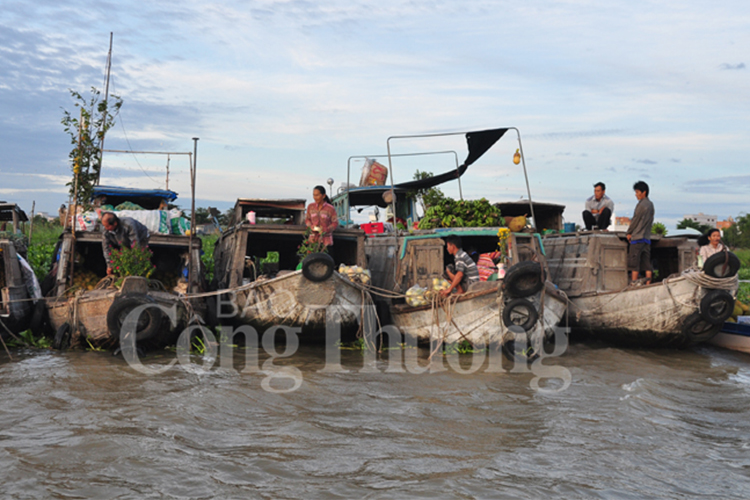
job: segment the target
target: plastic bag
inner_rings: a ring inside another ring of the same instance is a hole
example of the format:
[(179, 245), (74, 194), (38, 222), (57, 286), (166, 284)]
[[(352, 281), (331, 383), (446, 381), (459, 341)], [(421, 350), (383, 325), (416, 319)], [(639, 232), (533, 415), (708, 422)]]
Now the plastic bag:
[(341, 264), (338, 270), (339, 274), (347, 277), (351, 281), (360, 283), (364, 285), (368, 285), (371, 280), (371, 275), (370, 271), (356, 265), (348, 266)]
[(415, 307), (422, 306), (430, 304), (427, 297), (428, 290), (418, 285), (414, 285), (406, 291), (406, 301), (409, 306)]

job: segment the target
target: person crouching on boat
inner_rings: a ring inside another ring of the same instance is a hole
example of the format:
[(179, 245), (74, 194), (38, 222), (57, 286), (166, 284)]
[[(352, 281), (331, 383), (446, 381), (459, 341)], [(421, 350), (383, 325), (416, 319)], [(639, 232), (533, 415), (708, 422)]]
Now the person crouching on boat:
[(327, 247), (333, 245), (333, 240), (332, 233), (339, 225), (337, 213), (330, 200), (323, 186), (318, 185), (313, 188), (313, 196), (314, 202), (308, 205), (305, 220), (307, 227), (311, 229), (312, 233), (308, 239), (312, 242), (321, 242)]
[(651, 232), (655, 213), (654, 206), (648, 197), (650, 187), (643, 181), (637, 181), (633, 187), (636, 198), (639, 200), (634, 211), (633, 217), (628, 228), (626, 237), (630, 244), (628, 254), (628, 267), (631, 271), (631, 279), (634, 283), (638, 278), (641, 271), (645, 271), (646, 284), (650, 284), (652, 276), (651, 255)]
[(594, 185), (594, 195), (587, 199), (585, 205), (585, 209), (582, 215), (587, 230), (597, 229), (602, 230), (606, 230), (610, 224), (611, 217), (614, 210), (614, 202), (605, 193), (606, 187), (603, 182), (599, 182)]
[(136, 246), (147, 247), (150, 235), (148, 230), (145, 225), (134, 219), (129, 217), (119, 217), (113, 213), (108, 212), (103, 215), (101, 220), (104, 228), (102, 243), (104, 256), (107, 266), (107, 275), (113, 275), (114, 271), (112, 267), (111, 256), (111, 252), (113, 248), (126, 248), (130, 249)]
[(480, 278), (478, 269), (476, 264), (466, 252), (462, 248), (461, 239), (457, 236), (450, 236), (445, 238), (447, 251), (454, 257), (455, 264), (446, 267), (446, 274), (451, 282), (450, 287), (440, 292), (441, 296), (447, 296), (454, 290), (459, 294), (466, 293), (472, 284), (479, 282)]
[(699, 256), (699, 265), (702, 266), (709, 257), (721, 251), (725, 250), (725, 246), (721, 242), (721, 234), (718, 228), (712, 228), (704, 235), (698, 239), (698, 244), (700, 245)]

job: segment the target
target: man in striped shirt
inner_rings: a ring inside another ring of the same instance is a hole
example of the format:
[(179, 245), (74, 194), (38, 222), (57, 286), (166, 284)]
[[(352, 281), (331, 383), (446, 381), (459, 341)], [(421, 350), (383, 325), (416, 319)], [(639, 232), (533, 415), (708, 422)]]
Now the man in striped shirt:
[(479, 272), (476, 264), (462, 248), (461, 239), (457, 236), (450, 236), (445, 238), (447, 251), (454, 256), (455, 266), (447, 266), (446, 273), (451, 283), (449, 288), (440, 292), (444, 296), (448, 296), (454, 289), (459, 294), (466, 293), (471, 285), (479, 281)]

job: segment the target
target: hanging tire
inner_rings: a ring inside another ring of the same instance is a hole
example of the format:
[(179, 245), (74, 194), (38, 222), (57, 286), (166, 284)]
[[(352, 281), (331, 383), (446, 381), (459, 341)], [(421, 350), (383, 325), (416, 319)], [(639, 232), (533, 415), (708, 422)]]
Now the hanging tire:
[(694, 312), (685, 319), (682, 330), (685, 340), (684, 346), (686, 347), (707, 341), (714, 337), (719, 331), (721, 326), (710, 323), (703, 318), (700, 312)]
[(205, 318), (207, 326), (211, 327), (215, 327), (219, 325), (218, 312), (218, 296), (214, 295), (206, 297), (206, 318)]
[(333, 273), (335, 265), (333, 258), (329, 255), (324, 253), (312, 253), (304, 258), (302, 265), (302, 273), (305, 278), (313, 282), (321, 282), (325, 281), (331, 277)]
[(732, 314), (735, 304), (735, 300), (730, 293), (724, 290), (709, 290), (700, 302), (700, 315), (706, 321), (714, 325), (722, 325)]
[(717, 278), (724, 278), (736, 275), (740, 267), (740, 262), (738, 257), (730, 251), (721, 251), (709, 257), (703, 265), (703, 271), (709, 276)]
[(538, 312), (532, 303), (526, 299), (522, 298), (516, 298), (504, 305), (502, 315), (504, 323), (506, 327), (517, 326), (521, 328), (525, 331), (531, 330), (538, 320)]
[(47, 337), (51, 332), (51, 327), (49, 323), (49, 316), (45, 300), (40, 298), (35, 305), (32, 313), (32, 317), (29, 326), (29, 328), (35, 336), (43, 336)]
[(523, 261), (509, 268), (503, 280), (503, 288), (509, 296), (516, 298), (526, 297), (534, 294), (540, 291), (544, 285), (544, 281), (542, 267), (540, 263), (531, 261)]
[(66, 322), (61, 325), (58, 329), (56, 333), (52, 344), (53, 348), (59, 350), (63, 350), (67, 349), (70, 345), (71, 335), (71, 329), (70, 324)]
[[(147, 304), (155, 304), (155, 301), (147, 295), (143, 294), (126, 294), (115, 299), (107, 314), (107, 325), (112, 338), (119, 339), (121, 334), (122, 326), (128, 314), (137, 307)], [(136, 333), (136, 342), (142, 341), (153, 337), (158, 333), (163, 321), (164, 315), (162, 311), (158, 306), (154, 305), (153, 307), (148, 307), (143, 310), (137, 322)]]

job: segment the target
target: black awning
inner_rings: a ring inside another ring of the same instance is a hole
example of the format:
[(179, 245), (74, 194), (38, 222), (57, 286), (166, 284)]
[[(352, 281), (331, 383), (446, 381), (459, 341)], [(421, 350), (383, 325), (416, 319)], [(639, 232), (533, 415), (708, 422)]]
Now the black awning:
[(465, 134), (467, 142), (469, 153), (463, 164), (456, 170), (452, 170), (439, 175), (424, 179), (411, 181), (395, 185), (396, 188), (412, 190), (428, 189), (430, 188), (458, 178), (465, 173), (468, 167), (481, 157), (485, 153), (501, 138), (508, 129), (505, 128), (471, 132)]

